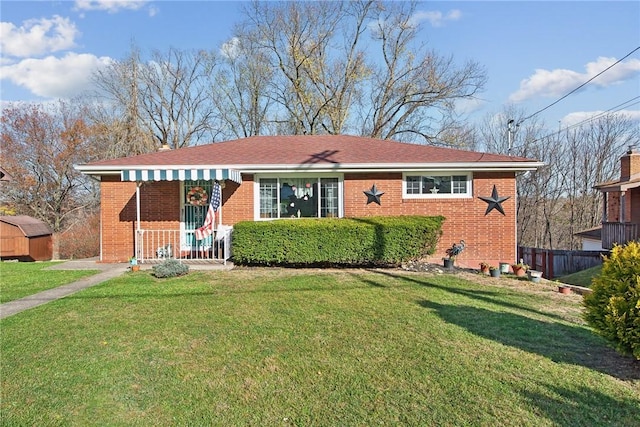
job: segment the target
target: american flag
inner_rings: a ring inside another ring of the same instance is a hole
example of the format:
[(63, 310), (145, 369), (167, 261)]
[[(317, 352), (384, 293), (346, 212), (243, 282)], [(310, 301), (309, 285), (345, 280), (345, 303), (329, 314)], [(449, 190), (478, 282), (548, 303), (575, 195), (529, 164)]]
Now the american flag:
[(220, 206), (221, 200), (221, 194), (220, 185), (216, 182), (213, 186), (210, 202), (203, 226), (195, 230), (195, 235), (197, 240), (203, 240), (214, 232), (215, 217), (216, 212)]

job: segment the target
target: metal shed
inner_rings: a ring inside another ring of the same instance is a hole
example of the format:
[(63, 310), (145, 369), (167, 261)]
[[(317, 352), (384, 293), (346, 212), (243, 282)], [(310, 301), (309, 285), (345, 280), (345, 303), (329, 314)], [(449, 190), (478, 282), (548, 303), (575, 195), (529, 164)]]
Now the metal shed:
[(53, 252), (52, 231), (50, 227), (42, 221), (32, 217), (24, 215), (19, 215), (15, 216), (0, 216), (0, 259), (17, 259), (25, 261), (40, 261), (51, 260)]

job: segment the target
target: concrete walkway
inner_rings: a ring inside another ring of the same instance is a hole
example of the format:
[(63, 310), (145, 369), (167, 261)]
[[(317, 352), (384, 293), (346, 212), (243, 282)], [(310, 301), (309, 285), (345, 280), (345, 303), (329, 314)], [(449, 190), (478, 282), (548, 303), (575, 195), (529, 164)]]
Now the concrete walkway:
[(16, 300), (5, 303), (0, 305), (0, 319), (8, 317), (23, 311), (72, 294), (86, 288), (93, 286), (120, 275), (127, 271), (129, 266), (128, 264), (107, 264), (99, 263), (94, 259), (89, 259), (85, 260), (80, 260), (68, 261), (48, 268), (52, 270), (99, 270), (100, 273), (87, 277), (81, 279), (77, 281)]
[[(99, 273), (62, 286), (51, 289), (0, 305), (0, 320), (23, 311), (72, 294), (81, 290), (101, 283), (110, 279), (118, 276), (129, 270), (129, 263), (110, 264), (98, 262), (97, 258), (68, 261), (49, 267), (48, 270), (99, 270)], [(229, 262), (225, 265), (221, 263), (211, 263), (189, 264), (190, 270), (229, 270), (233, 268), (233, 264)], [(153, 266), (146, 264), (141, 266), (141, 270), (150, 270)]]

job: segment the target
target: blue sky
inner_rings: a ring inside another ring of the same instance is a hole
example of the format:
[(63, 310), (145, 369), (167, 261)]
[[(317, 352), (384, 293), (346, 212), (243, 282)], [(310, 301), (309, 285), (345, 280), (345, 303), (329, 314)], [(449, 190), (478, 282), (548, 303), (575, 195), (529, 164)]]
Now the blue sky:
[[(421, 2), (416, 18), (423, 24), (421, 39), (442, 55), (453, 55), (456, 61), (473, 60), (486, 67), (489, 81), (477, 102), (460, 107), (477, 117), (498, 112), (509, 102), (531, 114), (549, 105), (624, 56), (640, 47), (640, 1), (529, 1), (463, 1)], [(42, 101), (70, 97), (90, 87), (90, 73), (110, 59), (124, 59), (133, 42), (144, 52), (171, 47), (183, 49), (217, 49), (232, 37), (233, 26), (241, 21), (240, 2), (204, 1), (121, 1), (114, 0), (42, 1), (0, 1), (1, 101)], [(541, 113), (539, 117), (549, 125), (560, 122), (568, 124), (623, 104), (625, 114), (640, 120), (640, 48), (631, 55), (579, 91)]]

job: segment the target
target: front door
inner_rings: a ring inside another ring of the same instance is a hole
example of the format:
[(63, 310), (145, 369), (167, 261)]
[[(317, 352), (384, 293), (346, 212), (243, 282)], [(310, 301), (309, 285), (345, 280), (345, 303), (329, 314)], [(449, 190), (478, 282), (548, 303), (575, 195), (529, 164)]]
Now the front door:
[(210, 200), (213, 183), (214, 181), (197, 180), (199, 181), (185, 181), (181, 191), (182, 195), (181, 218), (181, 250), (190, 252), (192, 257), (207, 257), (204, 252), (212, 248), (212, 235), (202, 240), (196, 240), (195, 234), (195, 230), (203, 226), (207, 212)]

